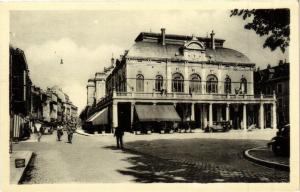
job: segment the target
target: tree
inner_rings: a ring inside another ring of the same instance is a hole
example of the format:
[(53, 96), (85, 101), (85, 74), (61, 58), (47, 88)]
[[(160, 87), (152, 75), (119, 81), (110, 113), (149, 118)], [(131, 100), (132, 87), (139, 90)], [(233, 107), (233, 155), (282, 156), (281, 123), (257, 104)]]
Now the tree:
[(264, 48), (269, 47), (273, 51), (279, 47), (283, 53), (289, 45), (290, 37), (290, 10), (288, 9), (239, 9), (230, 10), (232, 11), (230, 17), (235, 16), (241, 16), (245, 20), (253, 19), (246, 24), (245, 24), (244, 28), (249, 30), (253, 30), (260, 36), (268, 36), (263, 45)]

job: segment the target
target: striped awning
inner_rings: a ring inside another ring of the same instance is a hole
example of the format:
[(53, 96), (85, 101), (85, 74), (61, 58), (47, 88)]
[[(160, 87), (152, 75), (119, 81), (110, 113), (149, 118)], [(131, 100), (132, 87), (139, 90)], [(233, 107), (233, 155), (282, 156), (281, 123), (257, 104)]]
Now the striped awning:
[(103, 125), (108, 124), (108, 108), (104, 108), (104, 109), (98, 112), (97, 112), (87, 119), (86, 122), (92, 122), (93, 125)]
[(13, 118), (11, 124), (12, 122), (12, 130), (13, 128), (12, 133), (13, 134), (12, 137), (14, 138), (18, 138), (22, 135), (20, 135), (23, 124), (26, 122), (25, 118), (21, 117), (22, 116), (16, 115), (14, 113)]
[(178, 114), (173, 105), (136, 105), (135, 107), (139, 122), (154, 121), (181, 121), (181, 120)]

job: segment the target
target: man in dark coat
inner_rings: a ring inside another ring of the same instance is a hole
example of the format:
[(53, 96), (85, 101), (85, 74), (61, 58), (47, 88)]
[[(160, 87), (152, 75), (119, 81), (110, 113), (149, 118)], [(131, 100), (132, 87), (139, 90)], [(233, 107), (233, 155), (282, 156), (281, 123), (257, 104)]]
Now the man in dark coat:
[(120, 148), (120, 146), (122, 150), (123, 148), (123, 140), (124, 130), (122, 128), (118, 127), (115, 129), (114, 137), (115, 135), (117, 143), (117, 148)]
[(67, 129), (68, 141), (71, 145), (72, 144), (73, 134), (74, 133), (76, 129), (72, 123), (68, 123), (67, 125)]

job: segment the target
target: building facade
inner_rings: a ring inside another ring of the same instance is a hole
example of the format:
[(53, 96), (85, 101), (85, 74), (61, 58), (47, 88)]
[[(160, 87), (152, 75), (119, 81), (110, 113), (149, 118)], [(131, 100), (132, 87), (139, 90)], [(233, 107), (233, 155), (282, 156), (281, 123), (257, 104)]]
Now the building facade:
[[(24, 134), (24, 127), (27, 122), (33, 131), (33, 120), (39, 120), (49, 125), (53, 125), (53, 123), (64, 123), (72, 121), (77, 122), (77, 107), (73, 105), (68, 96), (62, 92), (60, 88), (56, 86), (44, 90), (32, 84), (31, 79), (30, 80), (29, 70), (24, 51), (18, 48), (11, 46), (9, 48), (10, 52), (9, 65), (9, 78), (10, 82), (9, 84), (10, 106), (10, 136), (11, 140), (18, 140), (22, 138)], [(68, 114), (64, 113), (66, 103), (69, 106), (67, 111), (69, 110)], [(64, 119), (66, 115), (69, 117)]]
[(10, 46), (10, 56), (9, 60), (10, 70), (10, 82), (9, 86), (10, 90), (10, 112), (14, 114), (22, 115), (23, 116), (27, 116), (30, 114), (31, 108), (31, 99), (30, 101), (31, 93), (31, 89), (32, 83), (29, 74), (29, 70), (26, 58), (23, 50)]
[[(254, 74), (255, 82), (255, 93), (258, 94), (262, 93), (265, 94), (271, 94), (274, 92), (276, 93), (277, 101), (277, 107), (278, 121), (282, 124), (287, 124), (290, 122), (289, 107), (289, 98), (290, 94), (289, 77), (290, 72), (289, 69), (289, 65), (290, 64), (285, 61), (280, 60), (278, 65), (271, 67), (270, 65), (265, 69), (261, 69), (263, 70), (258, 69)], [(270, 118), (271, 114), (267, 114), (267, 120), (270, 121)]]
[[(171, 106), (179, 116), (181, 122), (190, 121), (195, 127), (204, 128), (211, 125), (217, 121), (230, 121), (234, 129), (246, 129), (251, 124), (255, 124), (261, 128), (272, 127), (277, 128), (276, 99), (274, 94), (266, 95), (254, 95), (254, 77), (255, 65), (243, 54), (237, 51), (223, 46), (225, 39), (216, 39), (213, 31), (209, 38), (168, 34), (162, 28), (161, 33), (149, 33), (143, 32), (138, 35), (133, 46), (114, 62), (113, 68), (107, 73), (105, 97), (98, 101), (90, 111), (88, 117), (100, 115), (103, 110), (107, 111), (106, 123), (112, 128), (122, 126), (129, 131), (137, 121), (151, 121), (155, 122), (166, 121), (177, 121), (176, 117), (168, 117), (162, 112), (168, 108), (170, 114), (175, 114)], [(271, 113), (272, 121), (270, 125), (265, 123), (265, 110)], [(88, 89), (88, 95), (93, 95), (93, 91)], [(154, 105), (157, 107), (148, 107)], [(159, 113), (154, 115), (150, 113)]]

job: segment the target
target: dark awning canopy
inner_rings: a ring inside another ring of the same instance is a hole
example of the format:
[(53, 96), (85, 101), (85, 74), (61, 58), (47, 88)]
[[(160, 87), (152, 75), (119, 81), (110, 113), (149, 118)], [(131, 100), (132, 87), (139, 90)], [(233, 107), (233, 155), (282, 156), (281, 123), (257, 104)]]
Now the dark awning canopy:
[(93, 125), (103, 125), (108, 124), (108, 110), (109, 109), (105, 108), (104, 109), (100, 111), (95, 113), (95, 114), (88, 118), (86, 122), (92, 122)]
[(153, 121), (181, 121), (181, 120), (173, 105), (136, 105), (135, 107), (138, 118), (140, 122)]

